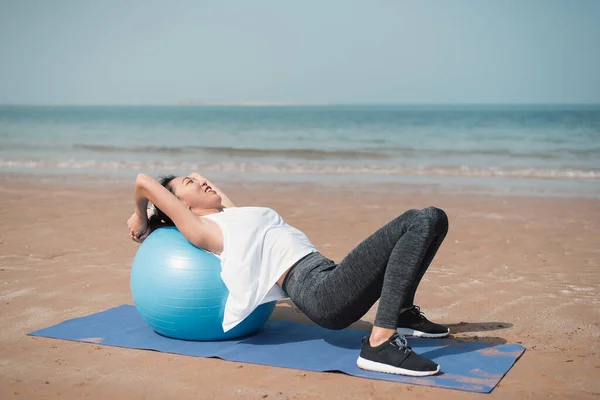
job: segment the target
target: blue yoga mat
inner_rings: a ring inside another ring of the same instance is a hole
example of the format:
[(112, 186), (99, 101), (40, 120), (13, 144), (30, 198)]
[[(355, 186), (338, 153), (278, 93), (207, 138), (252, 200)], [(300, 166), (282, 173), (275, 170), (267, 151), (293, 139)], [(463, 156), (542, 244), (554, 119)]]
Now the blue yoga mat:
[(459, 342), (449, 339), (409, 339), (410, 346), (418, 353), (440, 364), (442, 370), (437, 376), (417, 378), (365, 371), (356, 367), (356, 360), (360, 352), (360, 341), (367, 331), (348, 329), (337, 331), (327, 330), (318, 326), (287, 321), (269, 320), (260, 333), (245, 338), (220, 342), (195, 342), (170, 339), (156, 334), (141, 318), (132, 305), (124, 305), (80, 318), (71, 319), (50, 327), (29, 333), (30, 335), (138, 349), (143, 349), (199, 357), (216, 357), (226, 360), (321, 372), (336, 371), (359, 377), (476, 392), (489, 393), (498, 383), (525, 350), (523, 346), (513, 344), (491, 345), (475, 342)]

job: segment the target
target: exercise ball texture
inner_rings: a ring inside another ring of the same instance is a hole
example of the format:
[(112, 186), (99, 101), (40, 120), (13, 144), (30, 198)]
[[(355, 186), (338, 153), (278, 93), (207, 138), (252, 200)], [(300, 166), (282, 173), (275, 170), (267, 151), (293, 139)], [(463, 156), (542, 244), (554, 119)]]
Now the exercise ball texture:
[(219, 258), (211, 253), (193, 246), (175, 227), (164, 227), (152, 232), (139, 247), (133, 262), (130, 281), (132, 297), (139, 314), (157, 333), (171, 338), (201, 341), (230, 339), (251, 334), (259, 330), (269, 318), (275, 307), (276, 302), (265, 303), (256, 308), (253, 313), (231, 330), (224, 332), (222, 326), (226, 301), (229, 293), (220, 276), (221, 266)]

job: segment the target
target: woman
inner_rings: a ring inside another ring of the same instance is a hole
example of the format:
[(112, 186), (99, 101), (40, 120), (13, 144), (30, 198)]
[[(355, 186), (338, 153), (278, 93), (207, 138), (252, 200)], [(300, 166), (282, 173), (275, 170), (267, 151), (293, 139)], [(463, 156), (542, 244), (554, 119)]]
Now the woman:
[[(255, 307), (262, 303), (288, 297), (315, 323), (329, 329), (343, 329), (359, 319), (379, 300), (375, 322), (369, 337), (364, 337), (357, 365), (366, 370), (414, 376), (434, 375), (440, 370), (437, 364), (413, 352), (402, 335), (426, 337), (443, 337), (449, 334), (449, 328), (428, 321), (413, 301), (418, 285), (447, 233), (448, 221), (444, 211), (433, 207), (407, 211), (381, 228), (356, 247), (338, 264), (322, 256), (302, 232), (286, 224), (274, 210), (258, 207), (238, 207), (215, 185), (198, 173), (183, 177), (167, 176), (159, 182), (144, 174), (137, 175), (134, 191), (136, 210), (128, 222), (130, 237), (137, 242), (142, 242), (152, 230), (162, 224), (174, 224), (191, 243), (221, 257), (223, 279), (229, 290), (223, 328), (230, 329), (250, 314)], [(154, 207), (154, 213), (148, 218), (147, 208), (150, 201)]]

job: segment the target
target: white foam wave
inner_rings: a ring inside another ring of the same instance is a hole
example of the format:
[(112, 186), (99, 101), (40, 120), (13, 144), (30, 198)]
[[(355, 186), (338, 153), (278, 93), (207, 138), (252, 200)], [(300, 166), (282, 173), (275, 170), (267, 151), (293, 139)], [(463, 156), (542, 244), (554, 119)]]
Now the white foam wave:
[(243, 172), (266, 173), (317, 174), (351, 175), (358, 174), (412, 176), (484, 177), (495, 178), (530, 178), (553, 179), (576, 179), (595, 180), (600, 179), (600, 170), (558, 169), (524, 168), (507, 168), (460, 166), (407, 166), (339, 165), (335, 166), (318, 164), (298, 163), (282, 163), (264, 164), (252, 162), (208, 163), (198, 163), (182, 162), (178, 163), (94, 160), (71, 160), (0, 160), (0, 168), (30, 168), (34, 169), (49, 168), (85, 170), (138, 170), (163, 172), (200, 170), (209, 172)]

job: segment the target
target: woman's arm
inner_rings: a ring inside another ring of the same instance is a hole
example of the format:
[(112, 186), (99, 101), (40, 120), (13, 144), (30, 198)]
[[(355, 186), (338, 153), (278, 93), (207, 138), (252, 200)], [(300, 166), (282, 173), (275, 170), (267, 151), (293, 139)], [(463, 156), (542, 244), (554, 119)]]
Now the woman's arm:
[(222, 206), (227, 208), (234, 207), (235, 207), (235, 205), (225, 193), (221, 190), (211, 181), (197, 172), (195, 172), (188, 175), (189, 177), (194, 178), (200, 180), (206, 180), (207, 184), (212, 187), (213, 190), (221, 197), (222, 201)]
[(149, 234), (148, 229), (147, 205), (149, 201), (168, 215), (175, 224), (179, 231), (193, 244), (198, 247), (206, 248), (207, 235), (206, 235), (203, 221), (199, 218), (168, 190), (159, 183), (149, 176), (144, 174), (139, 174), (136, 180), (134, 189), (135, 215), (129, 223), (130, 230), (134, 237), (141, 241)]

